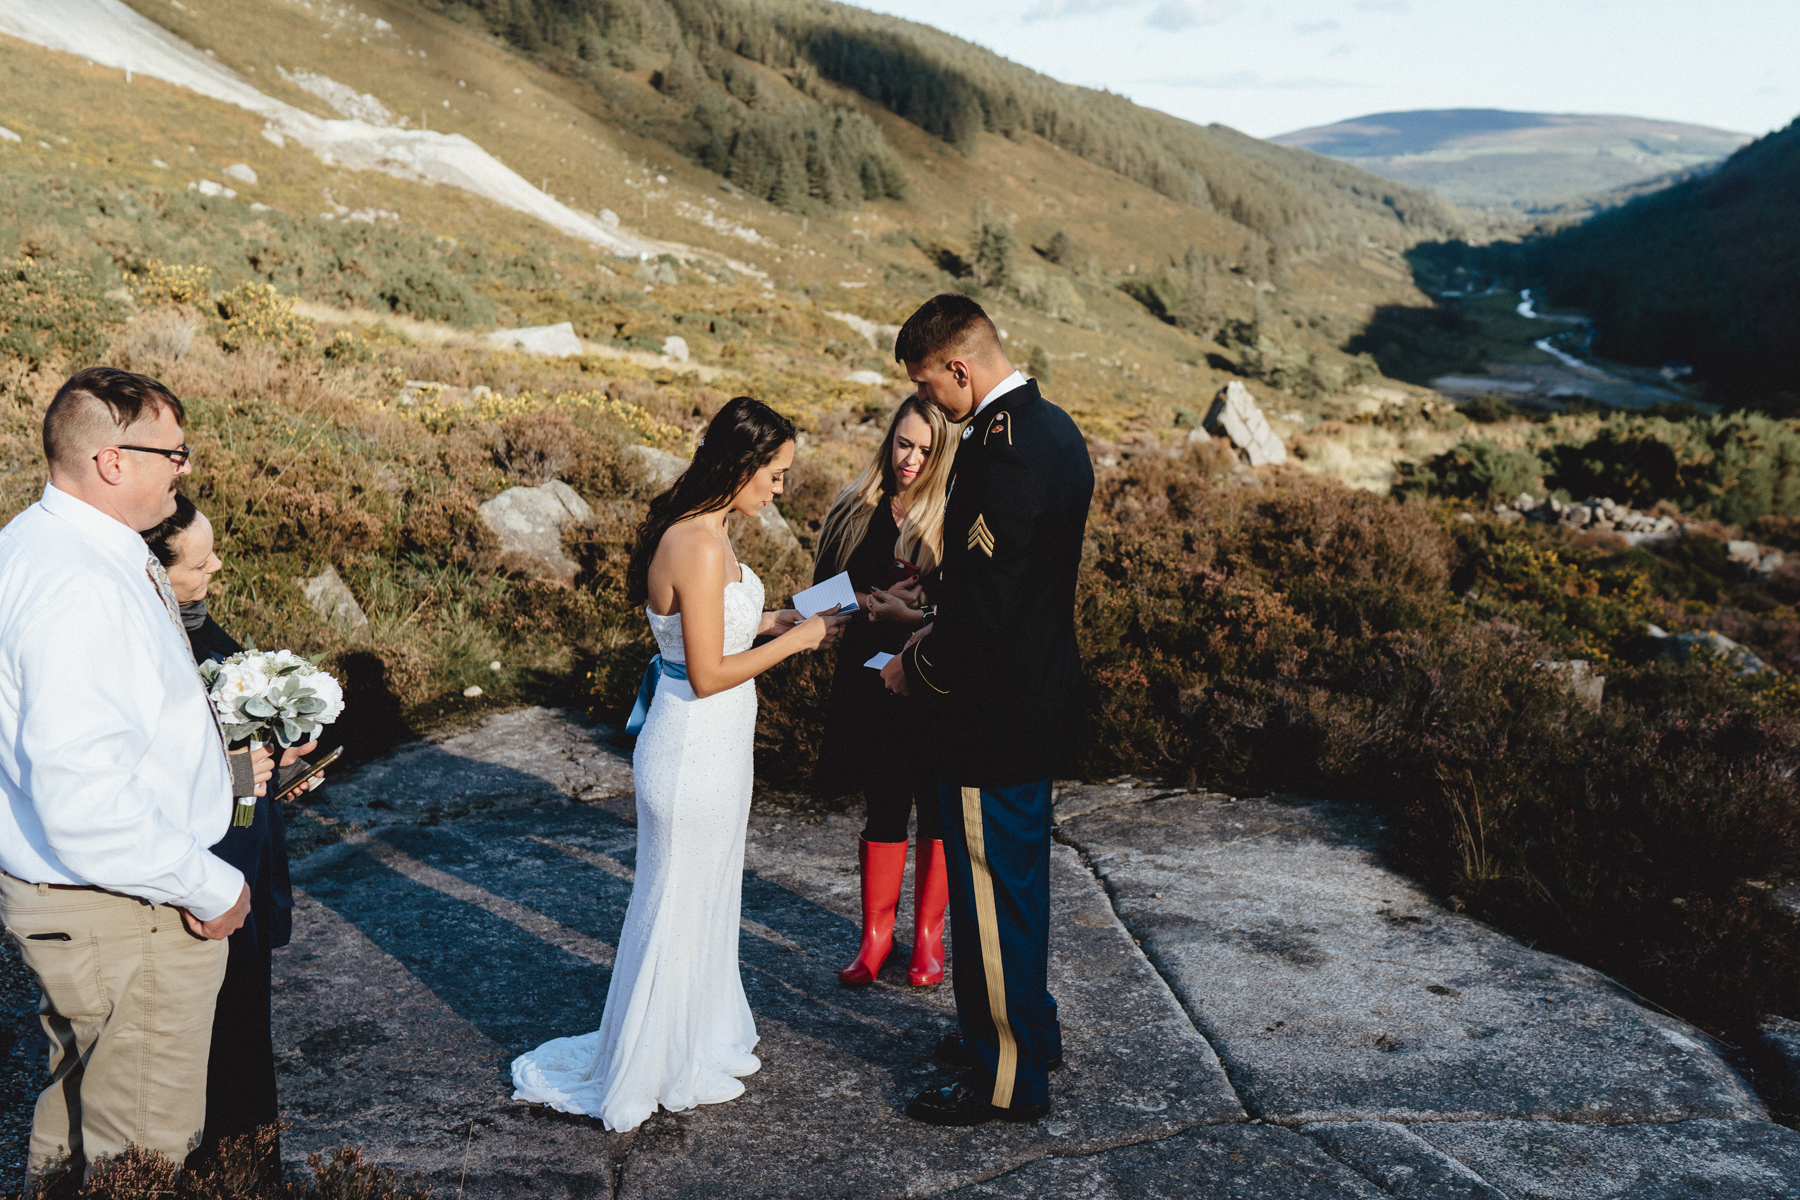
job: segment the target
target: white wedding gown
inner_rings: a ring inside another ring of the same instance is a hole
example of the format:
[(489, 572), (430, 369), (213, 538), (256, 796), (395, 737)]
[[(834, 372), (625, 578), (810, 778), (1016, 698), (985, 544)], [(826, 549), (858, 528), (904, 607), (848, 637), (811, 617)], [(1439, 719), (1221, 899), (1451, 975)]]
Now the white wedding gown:
[[(753, 681), (699, 700), (686, 680), (661, 677), (634, 755), (638, 845), (634, 883), (599, 1030), (550, 1041), (513, 1061), (514, 1098), (600, 1118), (610, 1131), (631, 1131), (661, 1107), (674, 1111), (733, 1100), (745, 1091), (740, 1078), (761, 1068), (753, 1049), (759, 1039), (739, 974), (738, 947), (745, 836), (753, 782), (752, 755), (757, 701)], [(761, 582), (746, 566), (724, 592), (724, 654), (749, 649), (760, 624), (765, 593)], [(665, 661), (685, 663), (680, 617), (646, 613)]]

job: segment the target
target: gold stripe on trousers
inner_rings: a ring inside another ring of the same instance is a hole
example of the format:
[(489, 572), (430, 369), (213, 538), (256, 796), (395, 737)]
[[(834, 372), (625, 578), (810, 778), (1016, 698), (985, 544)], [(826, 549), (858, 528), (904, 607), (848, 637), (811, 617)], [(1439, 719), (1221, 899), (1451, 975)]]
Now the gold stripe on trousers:
[(999, 1039), (999, 1055), (991, 1104), (999, 1108), (1009, 1108), (1015, 1083), (1018, 1054), (1018, 1046), (1008, 1019), (1003, 965), (1000, 946), (994, 885), (985, 853), (985, 840), (980, 788), (962, 787), (961, 793), (965, 838), (970, 858), (976, 917), (990, 1011)]

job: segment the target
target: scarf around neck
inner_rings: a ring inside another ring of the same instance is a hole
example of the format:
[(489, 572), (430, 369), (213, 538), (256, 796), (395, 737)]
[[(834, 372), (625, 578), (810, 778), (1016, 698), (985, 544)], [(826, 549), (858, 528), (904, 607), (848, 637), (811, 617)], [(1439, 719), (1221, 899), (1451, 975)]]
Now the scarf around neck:
[(208, 615), (208, 608), (205, 600), (201, 599), (179, 605), (180, 614), (183, 625), (190, 633), (199, 629), (204, 623)]

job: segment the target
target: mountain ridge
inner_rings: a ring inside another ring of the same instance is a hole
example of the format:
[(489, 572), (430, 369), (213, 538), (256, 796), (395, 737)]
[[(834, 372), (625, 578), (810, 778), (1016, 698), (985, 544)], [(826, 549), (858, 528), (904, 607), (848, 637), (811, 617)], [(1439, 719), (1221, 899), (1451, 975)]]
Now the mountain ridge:
[(1376, 113), (1272, 137), (1275, 144), (1312, 150), (1408, 185), (1435, 189), (1461, 205), (1537, 212), (1590, 195), (1641, 184), (1656, 177), (1718, 161), (1751, 141), (1749, 135), (1697, 125), (1619, 114), (1544, 113), (1494, 109), (1460, 108)]

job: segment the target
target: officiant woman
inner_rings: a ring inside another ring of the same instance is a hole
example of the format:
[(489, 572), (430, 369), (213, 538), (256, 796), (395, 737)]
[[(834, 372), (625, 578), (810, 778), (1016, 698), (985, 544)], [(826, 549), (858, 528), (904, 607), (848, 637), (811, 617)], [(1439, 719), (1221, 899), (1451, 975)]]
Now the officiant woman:
[[(279, 1120), (271, 1026), (272, 950), (289, 943), (292, 905), (284, 824), (277, 795), (284, 781), (306, 769), (298, 756), (312, 750), (311, 744), (293, 748), (256, 804), (251, 824), (231, 827), (211, 852), (242, 871), (251, 894), (251, 912), (241, 928), (230, 937), (226, 974), (217, 996), (207, 1080), (205, 1126), (202, 1142), (189, 1158), (190, 1167), (205, 1167), (217, 1154), (221, 1140), (250, 1134)], [(212, 576), (221, 568), (210, 523), (186, 496), (176, 495), (176, 512), (143, 538), (168, 575), (196, 663), (227, 658), (243, 649), (209, 614), (206, 599)], [(261, 1166), (270, 1181), (280, 1181), (279, 1142), (273, 1135)]]
[(868, 816), (858, 846), (864, 928), (856, 956), (838, 975), (847, 987), (872, 984), (890, 952), (907, 857), (909, 816), (917, 809), (913, 950), (907, 978), (914, 987), (941, 982), (944, 972), (942, 936), (947, 891), (936, 787), (910, 719), (909, 701), (886, 691), (878, 671), (864, 665), (876, 652), (897, 653), (929, 617), (927, 602), (941, 558), (946, 489), (955, 444), (944, 416), (914, 396), (900, 405), (874, 458), (833, 503), (820, 530), (815, 583), (847, 570), (863, 614), (846, 626), (830, 699), (815, 791), (827, 797), (862, 791)]

